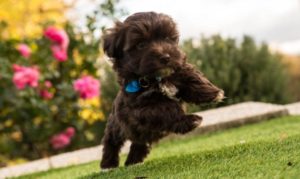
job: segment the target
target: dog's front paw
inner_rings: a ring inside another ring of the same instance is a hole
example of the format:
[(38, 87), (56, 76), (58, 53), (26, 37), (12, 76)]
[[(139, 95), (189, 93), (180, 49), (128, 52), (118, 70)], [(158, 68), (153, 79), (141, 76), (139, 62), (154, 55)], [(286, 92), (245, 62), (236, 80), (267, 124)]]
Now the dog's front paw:
[(213, 101), (216, 102), (223, 102), (221, 101), (225, 98), (224, 93), (224, 92), (225, 91), (221, 90), (214, 99)]
[(184, 116), (184, 117), (179, 125), (176, 126), (175, 133), (185, 134), (186, 133), (191, 131), (197, 127), (200, 126), (200, 125), (202, 121), (202, 117), (197, 115), (191, 115), (193, 114), (189, 115)]

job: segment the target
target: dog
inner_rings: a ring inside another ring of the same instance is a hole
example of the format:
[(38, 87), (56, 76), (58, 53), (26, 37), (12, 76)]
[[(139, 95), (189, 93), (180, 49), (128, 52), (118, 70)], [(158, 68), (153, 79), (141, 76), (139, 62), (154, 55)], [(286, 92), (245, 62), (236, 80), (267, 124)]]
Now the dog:
[(140, 12), (130, 16), (123, 22), (116, 22), (115, 26), (105, 32), (103, 39), (103, 49), (107, 56), (112, 60), (113, 68), (117, 73), (120, 89), (114, 101), (111, 114), (109, 116), (102, 141), (103, 145), (103, 154), (100, 166), (103, 170), (118, 167), (119, 163), (119, 152), (125, 140), (130, 140), (131, 144), (129, 153), (124, 165), (126, 166), (139, 163), (143, 161), (149, 152), (152, 144), (170, 133), (183, 134), (191, 131), (200, 125), (202, 117), (192, 114), (185, 114), (182, 106), (183, 102), (198, 104), (212, 102), (217, 102), (222, 100), (224, 96), (224, 92), (213, 84), (190, 64), (186, 60), (186, 55), (180, 50), (178, 45), (179, 37), (175, 22), (167, 15), (161, 13), (149, 12)]

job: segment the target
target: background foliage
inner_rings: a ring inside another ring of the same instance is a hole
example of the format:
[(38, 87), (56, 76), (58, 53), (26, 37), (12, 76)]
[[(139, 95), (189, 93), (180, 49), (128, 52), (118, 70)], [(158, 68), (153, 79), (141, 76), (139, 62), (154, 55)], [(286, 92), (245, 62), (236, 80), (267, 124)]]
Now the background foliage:
[[(259, 101), (277, 103), (286, 103), (291, 101), (293, 97), (288, 88), (290, 77), (286, 69), (281, 60), (281, 55), (271, 52), (266, 44), (262, 43), (257, 45), (251, 37), (245, 35), (240, 43), (237, 43), (235, 39), (229, 38), (225, 39), (218, 35), (207, 38), (203, 37), (197, 40), (188, 40), (184, 42), (182, 47), (187, 54), (190, 62), (192, 63), (210, 79), (214, 83), (223, 89), (227, 98), (219, 105), (226, 105), (246, 101)], [(200, 109), (194, 106), (189, 109), (193, 111)]]
[(8, 25), (7, 29), (3, 35), (2, 33), (2, 37), (12, 38), (19, 38), (32, 37), (42, 32), (41, 24), (46, 23), (44, 22), (51, 21), (56, 22), (56, 24), (61, 25), (67, 20), (63, 13), (70, 8), (75, 1), (71, 0), (68, 4), (63, 0), (40, 0), (20, 1), (10, 0), (0, 0), (0, 6), (2, 10), (0, 10), (0, 19)]
[[(95, 78), (102, 78), (103, 92), (105, 96), (118, 88), (108, 89), (105, 84), (107, 81), (108, 85), (114, 77), (108, 64), (102, 60), (103, 54), (101, 50), (101, 37), (97, 36), (104, 26), (98, 22), (103, 19), (110, 20), (113, 15), (115, 1), (108, 0), (99, 6), (99, 9), (86, 18), (86, 29), (83, 33), (77, 26), (67, 21), (63, 27), (68, 35), (70, 43), (67, 51), (68, 57), (67, 61), (62, 62), (57, 60), (52, 56), (51, 49), (51, 42), (42, 33), (24, 38), (17, 38), (7, 35), (10, 30), (10, 25), (3, 20), (1, 24), (0, 45), (0, 77), (1, 81), (0, 86), (0, 163), (6, 165), (6, 161), (18, 158), (31, 159), (35, 159), (66, 151), (99, 144), (103, 132), (105, 115), (111, 108), (107, 107), (102, 108), (103, 105), (110, 106), (112, 96), (102, 100), (101, 97), (93, 99), (81, 99), (73, 88), (73, 84), (76, 79), (86, 75), (92, 76)], [(14, 75), (13, 64), (16, 64), (28, 67), (37, 66), (40, 73), (39, 85), (37, 88), (27, 87), (23, 90), (17, 89), (12, 80)], [(51, 138), (67, 129), (69, 127), (75, 128), (75, 134), (70, 144), (64, 148), (57, 150), (51, 146)], [(49, 90), (54, 96), (50, 99), (44, 99), (39, 92), (46, 80), (53, 84)], [(28, 58), (23, 57), (17, 49), (19, 43), (27, 44), (32, 52), (31, 56)], [(57, 26), (54, 22), (44, 19), (43, 26), (38, 28), (44, 29), (50, 25)]]

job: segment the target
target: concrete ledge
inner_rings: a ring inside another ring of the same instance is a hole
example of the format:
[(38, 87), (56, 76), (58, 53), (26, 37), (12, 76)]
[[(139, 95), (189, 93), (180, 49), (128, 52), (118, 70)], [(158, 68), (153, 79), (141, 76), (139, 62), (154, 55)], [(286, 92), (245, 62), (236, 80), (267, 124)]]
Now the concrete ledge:
[(266, 103), (256, 102), (244, 102), (246, 103), (241, 103), (211, 110), (203, 111), (204, 112), (195, 113), (203, 117), (203, 121), (200, 127), (191, 133), (203, 133), (210, 132), (223, 129), (244, 125), (249, 123), (253, 123), (261, 121), (270, 119), (276, 117), (285, 116), (289, 114), (287, 109), (284, 106)]
[(79, 150), (71, 152), (60, 154), (49, 158), (51, 168), (57, 168), (64, 167), (77, 164), (91, 162), (89, 161), (99, 160), (101, 157), (102, 146), (95, 146), (97, 147), (93, 147)]
[(0, 178), (13, 177), (35, 172), (40, 171), (46, 171), (50, 169), (49, 161), (46, 157), (46, 159), (43, 159), (37, 160), (27, 163), (5, 168), (0, 170)]
[[(195, 113), (203, 117), (203, 122), (201, 126), (197, 129), (190, 133), (191, 135), (200, 133), (204, 133), (218, 130), (223, 129), (240, 126), (249, 123), (253, 123), (269, 119), (275, 117), (283, 116), (291, 114), (299, 114), (300, 103), (296, 103), (289, 105), (284, 106), (265, 103), (257, 102), (247, 102), (220, 108), (205, 111), (197, 113)], [(102, 146), (93, 147), (57, 155), (49, 158), (33, 161), (28, 163), (10, 167), (0, 169), (0, 179), (8, 177), (14, 177), (31, 173), (39, 172), (49, 170), (49, 169), (63, 167), (85, 163), (97, 160), (100, 160), (102, 153)], [(122, 150), (122, 153), (128, 153), (130, 143), (127, 141)], [(168, 138), (179, 137), (178, 135), (172, 135)]]
[[(98, 146), (84, 149), (83, 149), (71, 152), (60, 154), (49, 158), (49, 160), (51, 168), (56, 168), (65, 167), (73, 165), (81, 164), (86, 163), (97, 160), (100, 160), (102, 155), (102, 150), (103, 146), (101, 145)], [(130, 142), (126, 142), (123, 147), (121, 151), (121, 153), (128, 153), (129, 151)]]
[(290, 115), (300, 115), (300, 102), (296, 102), (298, 103), (294, 103), (286, 105), (285, 106), (288, 111)]
[[(2, 179), (8, 177), (15, 177), (32, 173), (46, 171), (50, 169), (65, 167), (75, 165), (86, 163), (98, 160), (100, 160), (102, 155), (102, 147), (100, 144), (99, 146), (83, 149), (71, 152), (61, 154), (53, 156), (52, 157), (43, 159), (37, 160), (23, 164), (18, 165), (4, 168), (0, 170), (0, 179)], [(122, 154), (128, 153), (129, 151), (130, 142), (126, 142), (123, 147), (121, 151)]]

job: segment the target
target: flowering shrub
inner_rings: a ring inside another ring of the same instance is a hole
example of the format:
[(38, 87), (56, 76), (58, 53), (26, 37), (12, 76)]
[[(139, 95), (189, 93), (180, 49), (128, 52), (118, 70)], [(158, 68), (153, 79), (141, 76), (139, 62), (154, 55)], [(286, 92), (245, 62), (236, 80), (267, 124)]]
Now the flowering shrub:
[[(104, 127), (105, 116), (110, 109), (112, 97), (117, 89), (112, 89), (106, 85), (106, 76), (112, 76), (111, 72), (107, 70), (107, 64), (101, 59), (102, 54), (100, 49), (101, 39), (94, 36), (96, 30), (100, 31), (96, 24), (94, 19), (90, 17), (87, 22), (87, 26), (88, 32), (79, 32), (72, 24), (66, 24), (64, 28), (59, 27), (55, 27), (55, 24), (44, 26), (44, 33), (34, 39), (17, 40), (5, 38), (0, 34), (0, 120), (0, 158), (4, 156), (11, 159), (20, 157), (30, 159), (35, 159), (58, 153), (76, 149), (100, 144), (101, 137), (103, 133)], [(106, 89), (111, 89), (100, 93), (100, 85)], [(108, 106), (103, 109), (102, 103)], [(108, 99), (105, 95), (109, 95)]]

